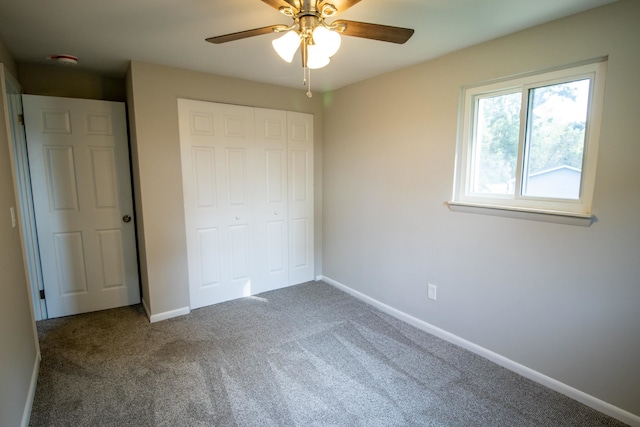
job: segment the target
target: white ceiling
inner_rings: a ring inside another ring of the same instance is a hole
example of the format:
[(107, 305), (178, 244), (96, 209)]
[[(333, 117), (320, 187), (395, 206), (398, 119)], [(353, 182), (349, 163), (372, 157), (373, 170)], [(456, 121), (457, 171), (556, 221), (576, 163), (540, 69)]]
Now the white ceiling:
[[(279, 36), (269, 34), (219, 45), (205, 42), (205, 38), (274, 24), (291, 24), (291, 19), (259, 0), (0, 0), (0, 37), (17, 62), (46, 63), (48, 55), (63, 53), (79, 57), (78, 67), (111, 76), (124, 76), (130, 59), (287, 86), (302, 88), (302, 70), (298, 53), (292, 64), (283, 62), (272, 49), (270, 41)], [(362, 0), (337, 18), (412, 28), (416, 32), (406, 44), (402, 45), (343, 36), (342, 47), (326, 68), (312, 71), (312, 85), (316, 91), (335, 89), (377, 75), (424, 61), (469, 46), (536, 25), (609, 3), (616, 0)]]

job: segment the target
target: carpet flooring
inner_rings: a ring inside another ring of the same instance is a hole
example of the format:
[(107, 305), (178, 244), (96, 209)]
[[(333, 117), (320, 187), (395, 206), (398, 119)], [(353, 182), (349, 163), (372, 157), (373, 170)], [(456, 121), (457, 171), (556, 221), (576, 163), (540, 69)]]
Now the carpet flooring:
[(406, 324), (322, 282), (313, 282), (199, 309), (186, 316), (150, 324), (140, 305), (38, 322), (42, 358), (30, 426), (519, 426), (624, 426), (620, 422), (505, 369), (485, 359)]

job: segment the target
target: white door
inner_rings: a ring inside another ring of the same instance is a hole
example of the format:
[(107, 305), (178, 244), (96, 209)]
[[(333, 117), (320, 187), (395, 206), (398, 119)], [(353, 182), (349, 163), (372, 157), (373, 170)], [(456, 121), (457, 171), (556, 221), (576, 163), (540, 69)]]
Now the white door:
[(129, 163), (125, 108), (124, 103), (90, 100), (23, 95), (23, 105), (37, 229), (48, 315), (51, 318), (140, 303)]
[(287, 115), (285, 111), (255, 108), (255, 114), (256, 132), (254, 145), (256, 150), (257, 162), (256, 174), (254, 183), (255, 191), (254, 203), (256, 216), (256, 247), (260, 248), (260, 254), (256, 259), (257, 267), (253, 282), (253, 290), (257, 293), (280, 288), (289, 285), (288, 199), (287, 122)]
[[(313, 215), (312, 116), (300, 114), (296, 126), (290, 126), (288, 112), (179, 99), (179, 116), (191, 306), (192, 309), (232, 299), (256, 294), (313, 279)], [(293, 211), (297, 213), (295, 224), (290, 220), (291, 186), (297, 190), (298, 208)], [(290, 133), (294, 128), (298, 141), (290, 147)], [(292, 243), (300, 253), (291, 256)], [(290, 235), (292, 224), (295, 228), (295, 236)], [(299, 207), (303, 205), (307, 208), (303, 213)], [(294, 173), (289, 169), (295, 164)], [(304, 130), (299, 126), (304, 121)]]
[(188, 260), (191, 309), (244, 296), (251, 295), (252, 259), (256, 259), (250, 252), (258, 249), (251, 243), (252, 233), (251, 226), (253, 213), (249, 202), (252, 191), (249, 184), (255, 172), (253, 109), (247, 107), (224, 105), (179, 99), (179, 116)]

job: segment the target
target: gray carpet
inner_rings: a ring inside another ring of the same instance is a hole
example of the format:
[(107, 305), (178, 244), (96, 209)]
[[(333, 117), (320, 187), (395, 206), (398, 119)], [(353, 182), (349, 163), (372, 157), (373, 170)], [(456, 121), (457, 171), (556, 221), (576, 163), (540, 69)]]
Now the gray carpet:
[(403, 323), (324, 283), (309, 283), (192, 311), (189, 315), (150, 325), (140, 305), (38, 322), (42, 359), (31, 419), (31, 426), (519, 426), (620, 426), (624, 424), (498, 366), (482, 358)]

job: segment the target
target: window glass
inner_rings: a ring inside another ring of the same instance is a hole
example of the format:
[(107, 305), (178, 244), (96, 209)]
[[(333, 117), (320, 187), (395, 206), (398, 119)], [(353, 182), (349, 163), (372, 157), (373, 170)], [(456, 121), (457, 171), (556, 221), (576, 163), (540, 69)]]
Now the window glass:
[(486, 97), (477, 98), (477, 109), (474, 151), (472, 183), (472, 192), (479, 194), (513, 194), (513, 187), (509, 188), (509, 183), (515, 176), (517, 163), (519, 128), (521, 101), (521, 92)]
[(529, 89), (529, 100), (525, 166), (522, 194), (526, 196), (568, 199), (579, 199), (584, 149), (590, 82), (589, 78), (582, 80)]

